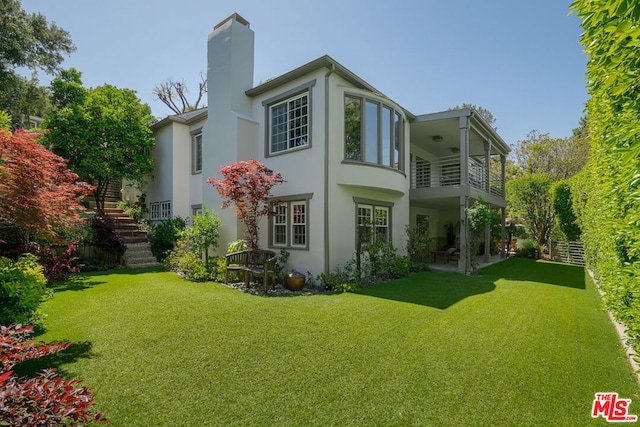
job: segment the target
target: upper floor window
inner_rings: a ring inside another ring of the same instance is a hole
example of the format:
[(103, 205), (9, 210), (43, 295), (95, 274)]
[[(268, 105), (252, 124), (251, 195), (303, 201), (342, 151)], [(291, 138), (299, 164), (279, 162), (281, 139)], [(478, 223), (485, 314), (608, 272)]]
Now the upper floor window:
[(202, 132), (193, 135), (192, 146), (192, 171), (194, 174), (202, 172)]
[(269, 109), (269, 154), (277, 153), (308, 145), (309, 141), (309, 96), (308, 91), (273, 105)]
[(377, 164), (403, 170), (404, 166), (402, 162), (403, 148), (403, 129), (404, 121), (399, 111), (379, 101), (353, 95), (345, 95), (345, 159)]

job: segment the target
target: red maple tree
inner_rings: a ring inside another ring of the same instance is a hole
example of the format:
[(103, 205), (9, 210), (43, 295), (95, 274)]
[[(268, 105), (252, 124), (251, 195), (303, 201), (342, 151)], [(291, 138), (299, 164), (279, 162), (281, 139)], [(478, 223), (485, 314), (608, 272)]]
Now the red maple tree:
[(218, 193), (223, 197), (222, 209), (234, 204), (236, 216), (246, 225), (245, 235), (248, 247), (252, 249), (258, 249), (259, 220), (263, 217), (272, 213), (269, 208), (269, 200), (272, 187), (284, 181), (280, 172), (274, 172), (253, 158), (247, 161), (237, 161), (221, 167), (219, 173), (224, 179), (208, 178), (206, 182), (216, 188)]
[(83, 222), (80, 212), (84, 209), (80, 202), (80, 197), (91, 193), (93, 189), (89, 184), (77, 181), (78, 176), (68, 169), (66, 160), (48, 150), (36, 141), (41, 134), (17, 130), (13, 134), (0, 128), (0, 220), (21, 227), (25, 232), (25, 244), (34, 235), (54, 240), (58, 238), (55, 227), (74, 228)]

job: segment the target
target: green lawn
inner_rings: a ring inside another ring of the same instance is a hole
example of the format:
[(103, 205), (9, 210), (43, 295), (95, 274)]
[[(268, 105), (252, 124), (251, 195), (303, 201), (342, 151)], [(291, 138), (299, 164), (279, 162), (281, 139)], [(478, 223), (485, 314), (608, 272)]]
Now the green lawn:
[(288, 425), (346, 426), (441, 425), (577, 425), (606, 424), (603, 419), (591, 420), (590, 412), (595, 392), (613, 392), (633, 400), (630, 413), (640, 414), (639, 387), (591, 282), (580, 267), (514, 259), (484, 269), (480, 278), (433, 271), (367, 289), (359, 293), (286, 297), (265, 297), (246, 294), (212, 283), (190, 283), (169, 272), (124, 270), (88, 276), (83, 283), (59, 290), (42, 308), (47, 315), (43, 340), (73, 340), (76, 344), (63, 353), (46, 360), (67, 375), (82, 379), (95, 390), (97, 404), (117, 426)]

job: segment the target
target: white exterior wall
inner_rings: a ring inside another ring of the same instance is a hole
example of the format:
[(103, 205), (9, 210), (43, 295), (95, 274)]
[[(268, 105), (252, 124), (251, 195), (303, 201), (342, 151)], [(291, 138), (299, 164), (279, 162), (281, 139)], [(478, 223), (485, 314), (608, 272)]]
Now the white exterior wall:
[(190, 187), (191, 165), (191, 136), (189, 132), (189, 127), (184, 125), (175, 125), (174, 127), (173, 160), (173, 183), (172, 216), (177, 216), (185, 218), (191, 215), (190, 205)]
[[(274, 171), (280, 171), (285, 182), (274, 187), (272, 191), (274, 198), (312, 193), (307, 212), (308, 232), (308, 249), (286, 248), (290, 254), (288, 267), (304, 273), (311, 272), (314, 276), (324, 271), (324, 203), (325, 199), (324, 190), (325, 104), (324, 74), (326, 70), (319, 70), (259, 96), (253, 100), (252, 116), (257, 119), (259, 131), (257, 141), (253, 153), (257, 152), (256, 159)], [(276, 97), (315, 79), (315, 85), (310, 88), (310, 144), (305, 148), (268, 156), (268, 139), (267, 107), (262, 102)], [(263, 218), (260, 224), (260, 247), (267, 247), (269, 243), (269, 219)], [(270, 247), (277, 252), (280, 248)]]
[(173, 145), (174, 131), (172, 126), (167, 126), (154, 131), (155, 145), (152, 154), (154, 162), (154, 175), (153, 179), (149, 179), (146, 189), (147, 195), (146, 199), (147, 205), (150, 203), (169, 200), (173, 200), (173, 180), (174, 176), (173, 163)]
[(386, 203), (392, 203), (391, 214), (391, 234), (392, 242), (400, 254), (405, 253), (406, 247), (406, 234), (404, 228), (409, 222), (409, 181), (408, 177), (409, 157), (409, 121), (404, 117), (404, 146), (403, 157), (406, 173), (394, 169), (363, 163), (359, 164), (344, 162), (344, 99), (345, 93), (365, 96), (371, 99), (380, 100), (402, 112), (400, 107), (388, 99), (353, 87), (339, 77), (332, 75), (329, 98), (330, 145), (328, 163), (328, 221), (330, 233), (329, 258), (329, 271), (353, 258), (356, 248), (356, 203), (353, 197)]
[(154, 131), (156, 142), (152, 153), (154, 160), (155, 170), (153, 179), (148, 180), (146, 204), (171, 200), (172, 216), (186, 218), (192, 215), (191, 206), (202, 204), (202, 174), (192, 174), (192, 134), (203, 127), (205, 120), (201, 120), (193, 123), (185, 124), (172, 121), (165, 126)]
[(240, 138), (254, 138), (255, 132), (250, 130), (252, 126), (247, 124), (245, 118), (251, 122), (252, 101), (244, 92), (253, 86), (254, 32), (248, 27), (232, 19), (222, 24), (209, 35), (208, 44), (208, 120), (203, 129), (203, 154), (202, 195), (203, 205), (210, 209), (215, 209), (222, 222), (220, 230), (220, 239), (221, 245), (218, 249), (218, 254), (223, 254), (226, 250), (226, 243), (242, 237), (243, 232), (235, 217), (233, 209), (219, 209), (222, 201), (214, 187), (203, 182), (210, 177), (222, 178), (217, 174), (220, 165), (226, 165), (233, 161), (239, 160)]

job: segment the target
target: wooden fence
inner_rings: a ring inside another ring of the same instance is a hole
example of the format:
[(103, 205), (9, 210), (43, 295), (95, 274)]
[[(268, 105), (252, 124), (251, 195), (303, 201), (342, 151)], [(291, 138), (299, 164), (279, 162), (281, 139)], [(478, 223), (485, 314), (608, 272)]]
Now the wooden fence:
[(555, 242), (551, 241), (551, 254), (552, 260), (566, 263), (574, 265), (585, 266), (584, 255), (584, 243), (575, 241), (571, 242)]

